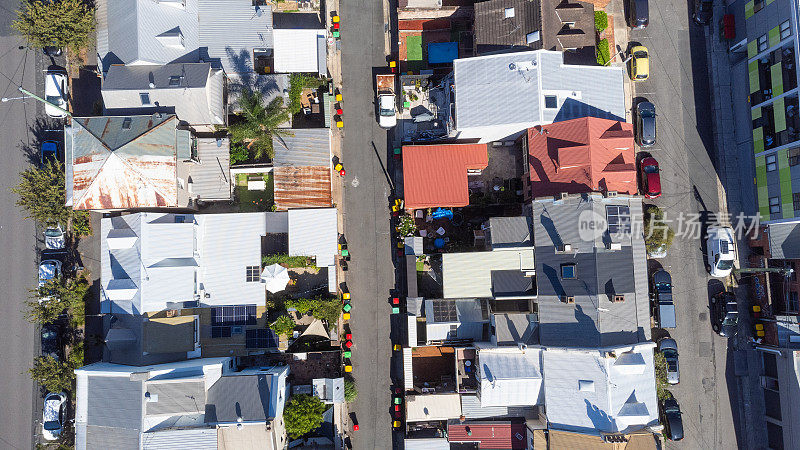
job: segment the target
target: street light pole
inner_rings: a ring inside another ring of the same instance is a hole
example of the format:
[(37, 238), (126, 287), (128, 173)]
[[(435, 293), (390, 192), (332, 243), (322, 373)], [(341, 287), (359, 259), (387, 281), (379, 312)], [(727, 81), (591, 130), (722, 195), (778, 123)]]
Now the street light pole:
[[(23, 98), (32, 98), (53, 107), (71, 117), (72, 117), (72, 113), (56, 105), (45, 100), (30, 92), (23, 88), (20, 85), (17, 89), (28, 97), (20, 97)], [(12, 100), (14, 99), (5, 99), (4, 97), (3, 101)]]

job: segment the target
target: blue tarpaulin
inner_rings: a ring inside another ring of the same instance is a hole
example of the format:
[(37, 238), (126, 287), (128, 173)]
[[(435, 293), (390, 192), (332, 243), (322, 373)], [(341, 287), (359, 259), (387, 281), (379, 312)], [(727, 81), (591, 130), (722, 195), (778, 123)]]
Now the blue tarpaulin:
[(445, 43), (434, 43), (428, 44), (428, 61), (430, 64), (451, 63), (458, 58), (458, 42), (447, 42)]

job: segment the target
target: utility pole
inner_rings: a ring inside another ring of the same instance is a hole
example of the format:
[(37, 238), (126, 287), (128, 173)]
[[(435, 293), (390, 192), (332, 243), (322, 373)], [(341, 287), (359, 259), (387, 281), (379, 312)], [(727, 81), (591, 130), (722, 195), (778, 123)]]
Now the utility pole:
[(736, 274), (741, 274), (764, 273), (775, 273), (783, 275), (785, 277), (789, 277), (794, 270), (788, 267), (782, 268), (745, 268), (735, 269), (732, 271)]
[(41, 102), (49, 105), (55, 108), (71, 117), (73, 115), (69, 111), (64, 109), (45, 100), (30, 92), (23, 88), (24, 87), (19, 86), (18, 89), (21, 93), (25, 94), (28, 96)]

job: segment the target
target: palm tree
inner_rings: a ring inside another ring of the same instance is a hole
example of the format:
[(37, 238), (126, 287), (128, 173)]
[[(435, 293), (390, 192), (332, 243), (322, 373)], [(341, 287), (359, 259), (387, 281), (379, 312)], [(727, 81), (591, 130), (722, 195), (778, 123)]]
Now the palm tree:
[(261, 159), (265, 157), (274, 158), (273, 136), (291, 136), (292, 132), (279, 127), (289, 120), (288, 109), (284, 106), (282, 97), (277, 97), (264, 107), (263, 97), (262, 93), (249, 90), (243, 90), (237, 104), (242, 111), (238, 115), (243, 119), (228, 126), (232, 141), (245, 142), (249, 150), (253, 152), (256, 159)]

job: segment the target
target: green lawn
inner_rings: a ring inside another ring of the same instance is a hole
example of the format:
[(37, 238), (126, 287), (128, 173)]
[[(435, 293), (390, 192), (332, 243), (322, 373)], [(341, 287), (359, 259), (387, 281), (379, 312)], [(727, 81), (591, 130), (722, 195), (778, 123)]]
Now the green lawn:
[(422, 61), (423, 59), (422, 36), (406, 36), (406, 44), (407, 54), (406, 61)]
[(265, 211), (269, 210), (274, 203), (274, 197), (273, 193), (274, 187), (274, 181), (271, 172), (263, 175), (266, 182), (266, 190), (261, 191), (257, 190), (247, 190), (247, 183), (248, 177), (253, 177), (258, 175), (250, 174), (236, 174), (235, 193), (235, 197), (241, 212), (250, 212)]

